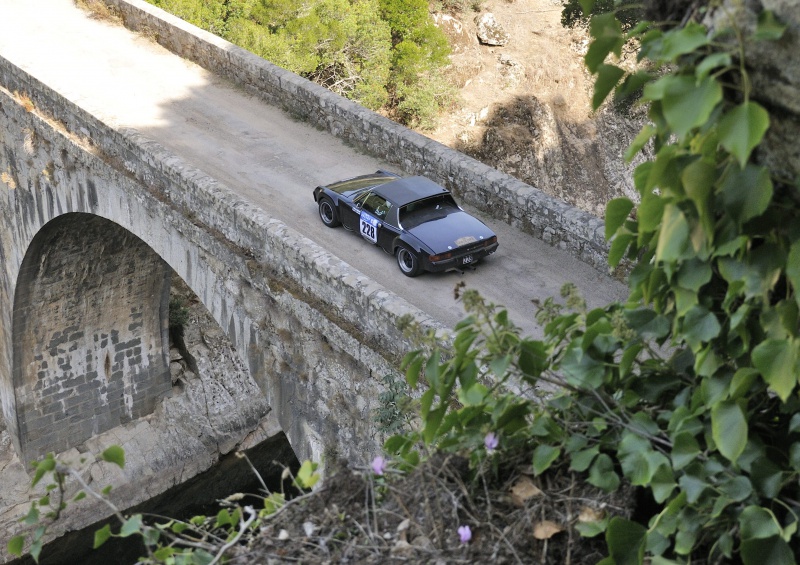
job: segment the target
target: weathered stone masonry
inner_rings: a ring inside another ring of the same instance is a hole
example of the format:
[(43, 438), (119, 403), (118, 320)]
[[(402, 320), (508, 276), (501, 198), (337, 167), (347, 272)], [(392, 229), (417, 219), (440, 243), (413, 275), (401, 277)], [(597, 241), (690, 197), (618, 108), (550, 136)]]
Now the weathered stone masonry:
[(26, 452), (35, 455), (48, 451), (61, 452), (102, 432), (151, 413), (160, 399), (171, 391), (167, 346), (166, 325), (171, 269), (138, 238), (115, 224), (93, 215), (72, 213), (61, 216), (45, 225), (33, 240), (20, 270), (14, 310), (14, 389), (17, 396), (17, 414), (19, 442)]
[[(380, 390), (379, 377), (387, 374), (409, 346), (396, 328), (399, 317), (409, 313), (429, 327), (438, 327), (429, 318), (305, 238), (235, 196), (223, 186), (133, 130), (114, 130), (0, 57), (0, 155), (1, 191), (0, 196), (0, 253), (4, 258), (1, 278), (0, 385), (5, 419), (18, 450), (27, 459), (46, 450), (39, 436), (30, 438), (28, 418), (38, 413), (25, 408), (27, 389), (16, 390), (10, 374), (28, 374), (26, 368), (14, 369), (13, 351), (18, 329), (10, 313), (18, 298), (24, 259), (36, 237), (50, 221), (74, 212), (101, 217), (138, 237), (150, 250), (153, 263), (163, 260), (189, 285), (227, 334), (262, 391), (267, 406), (271, 406), (299, 458), (320, 458), (328, 448), (359, 457), (377, 448), (371, 418)], [(71, 294), (81, 293), (81, 277), (75, 276)], [(144, 351), (154, 355), (157, 348), (142, 337)], [(84, 346), (102, 350), (87, 333)], [(44, 314), (36, 310), (30, 318), (34, 328), (44, 323), (33, 317)], [(152, 323), (148, 340), (155, 339), (157, 324)], [(93, 351), (92, 359), (101, 360), (102, 354)], [(147, 307), (156, 310), (156, 300)]]

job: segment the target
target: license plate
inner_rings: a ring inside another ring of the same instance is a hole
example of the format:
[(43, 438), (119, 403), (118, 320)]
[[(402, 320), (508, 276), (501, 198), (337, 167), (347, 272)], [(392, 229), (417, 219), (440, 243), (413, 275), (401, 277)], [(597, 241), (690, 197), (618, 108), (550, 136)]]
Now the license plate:
[(472, 255), (468, 255), (462, 258), (462, 264), (468, 264), (473, 262), (473, 257)]

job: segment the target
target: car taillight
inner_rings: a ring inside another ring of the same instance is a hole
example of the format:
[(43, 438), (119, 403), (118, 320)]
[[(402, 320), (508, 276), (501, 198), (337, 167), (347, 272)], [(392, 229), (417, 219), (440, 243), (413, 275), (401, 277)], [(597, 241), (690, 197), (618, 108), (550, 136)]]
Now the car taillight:
[(447, 253), (440, 254), (436, 255), (433, 255), (429, 256), (429, 261), (433, 262), (439, 261), (451, 258), (453, 253), (449, 252)]
[(492, 236), (492, 237), (484, 241), (484, 244), (483, 242), (484, 247), (487, 247), (497, 242), (497, 238), (496, 236)]

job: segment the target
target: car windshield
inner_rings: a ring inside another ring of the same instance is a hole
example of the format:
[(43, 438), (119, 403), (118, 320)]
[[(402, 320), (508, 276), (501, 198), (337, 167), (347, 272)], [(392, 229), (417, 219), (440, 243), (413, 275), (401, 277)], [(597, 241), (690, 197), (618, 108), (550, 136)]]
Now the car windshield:
[(414, 202), (402, 207), (399, 212), (399, 220), (404, 229), (412, 229), (421, 224), (434, 220), (441, 219), (454, 212), (461, 211), (449, 194), (444, 194)]

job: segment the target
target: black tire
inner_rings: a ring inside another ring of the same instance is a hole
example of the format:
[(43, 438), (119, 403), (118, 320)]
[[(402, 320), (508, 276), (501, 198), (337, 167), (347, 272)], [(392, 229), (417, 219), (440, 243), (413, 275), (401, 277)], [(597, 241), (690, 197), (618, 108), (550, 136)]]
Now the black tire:
[(318, 203), (319, 216), (321, 220), (327, 227), (334, 228), (340, 225), (341, 223), (338, 217), (338, 213), (336, 208), (332, 201), (327, 197), (321, 197)]
[(411, 248), (401, 243), (396, 250), (395, 256), (398, 266), (403, 274), (409, 277), (415, 277), (420, 274), (422, 270), (419, 258), (417, 256)]

